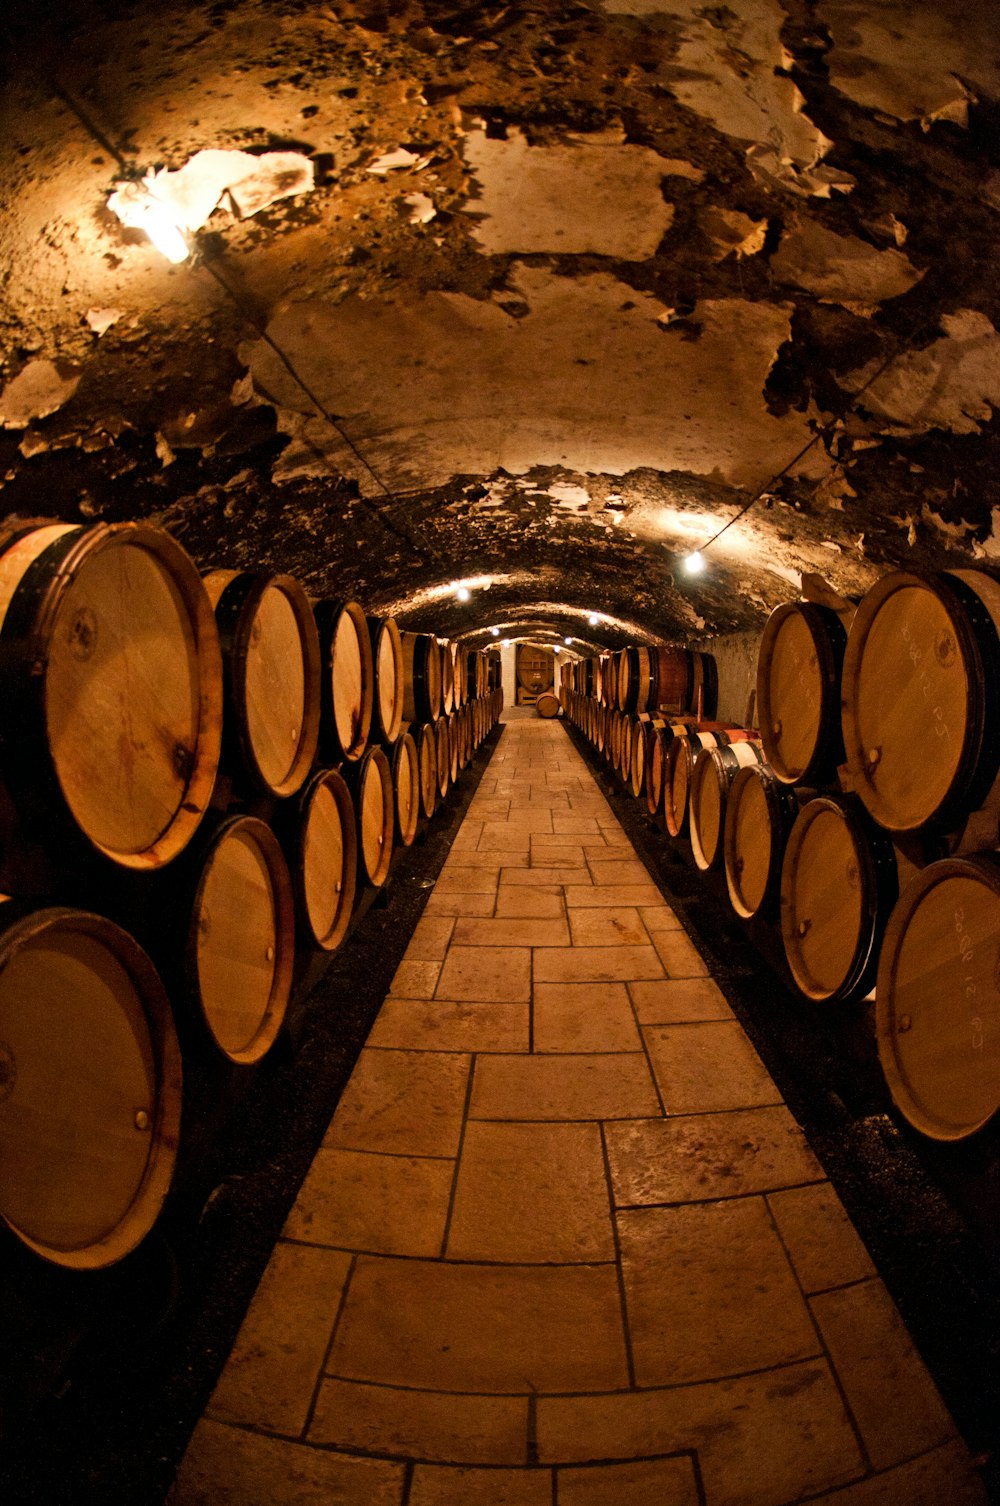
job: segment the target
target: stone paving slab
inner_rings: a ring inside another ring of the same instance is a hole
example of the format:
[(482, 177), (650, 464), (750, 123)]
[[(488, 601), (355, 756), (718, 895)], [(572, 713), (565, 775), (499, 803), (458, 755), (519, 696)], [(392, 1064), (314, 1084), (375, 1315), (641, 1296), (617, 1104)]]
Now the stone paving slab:
[(717, 984), (559, 724), (522, 716), (505, 729), (292, 1212), (175, 1484), (170, 1506), (788, 1506), (805, 1499), (831, 1506), (983, 1506), (984, 1497), (963, 1445), (858, 1235)]

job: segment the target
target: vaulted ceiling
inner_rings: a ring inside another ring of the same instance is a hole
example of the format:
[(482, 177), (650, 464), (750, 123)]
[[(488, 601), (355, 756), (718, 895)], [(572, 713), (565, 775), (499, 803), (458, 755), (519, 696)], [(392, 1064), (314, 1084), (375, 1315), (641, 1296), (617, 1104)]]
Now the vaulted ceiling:
[[(411, 624), (453, 634), (570, 636), (578, 648), (648, 635), (691, 641), (755, 626), (811, 572), (856, 595), (886, 567), (949, 568), (1000, 560), (1000, 333), (1000, 149), (995, 6), (955, 0), (603, 0), (461, 5), (444, 0), (237, 0), (32, 6), (17, 0), (4, 11), (6, 68), (0, 150), (3, 365), (0, 374), (0, 511), (81, 520), (151, 518), (172, 529), (201, 563), (292, 571), (313, 594), (350, 594)], [(116, 185), (155, 174), (133, 196), (165, 202), (186, 227), (190, 258), (174, 265), (108, 206)], [(707, 544), (705, 573), (688, 575), (684, 557)]]

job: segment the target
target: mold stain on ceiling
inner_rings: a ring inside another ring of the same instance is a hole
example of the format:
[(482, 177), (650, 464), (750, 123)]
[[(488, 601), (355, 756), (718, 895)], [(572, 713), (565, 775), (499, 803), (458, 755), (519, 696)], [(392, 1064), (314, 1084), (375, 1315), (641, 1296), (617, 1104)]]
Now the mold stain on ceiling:
[[(292, 570), (315, 592), (350, 593), (415, 625), (480, 636), (499, 624), (616, 645), (642, 633), (685, 640), (756, 627), (806, 571), (856, 595), (887, 566), (937, 568), (996, 558), (1000, 523), (995, 407), (1000, 397), (1000, 295), (993, 270), (1000, 204), (997, 67), (989, 6), (849, 0), (558, 0), (469, 6), (441, 0), (189, 4), (68, 0), (58, 19), (16, 0), (5, 17), (0, 239), (0, 503), (5, 515), (157, 519), (174, 530), (200, 562)], [(166, 199), (194, 254), (175, 267), (113, 212), (117, 184)], [(684, 575), (682, 559), (726, 526), (697, 581)], [(460, 603), (453, 583), (480, 581)]]

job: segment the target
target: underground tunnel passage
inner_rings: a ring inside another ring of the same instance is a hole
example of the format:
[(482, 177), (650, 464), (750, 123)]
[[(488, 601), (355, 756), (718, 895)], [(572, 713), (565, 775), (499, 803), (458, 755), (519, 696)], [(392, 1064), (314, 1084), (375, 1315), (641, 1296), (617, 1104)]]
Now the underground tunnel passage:
[(7, 1502), (337, 1502), (394, 1506), (957, 1506), (998, 1499), (1000, 852), (1000, 496), (998, 492), (1000, 88), (996, 5), (945, 0), (538, 0), (534, 3), (68, 0), (53, 12), (15, 0), (2, 15), (0, 454), (0, 1484)]

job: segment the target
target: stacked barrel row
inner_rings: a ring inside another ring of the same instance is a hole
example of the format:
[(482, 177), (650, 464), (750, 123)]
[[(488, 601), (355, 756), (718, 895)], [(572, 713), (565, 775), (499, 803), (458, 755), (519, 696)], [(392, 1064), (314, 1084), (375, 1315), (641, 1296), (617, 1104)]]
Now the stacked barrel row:
[(591, 698), (603, 707), (630, 715), (659, 712), (702, 719), (714, 717), (717, 709), (718, 683), (716, 665), (712, 655), (674, 646), (650, 645), (631, 645), (621, 650), (564, 663), (561, 676), (561, 683), (577, 694)]
[(296, 971), (341, 945), (363, 895), (386, 884), (394, 847), (409, 845), (500, 716), (501, 696), (487, 656), (366, 614), (356, 602), (312, 601), (293, 577), (214, 569), (203, 578), (172, 536), (147, 524), (80, 527), (34, 522), (7, 525), (0, 535), (0, 1102), (0, 1216), (21, 1242), (51, 1262), (78, 1270), (107, 1266), (132, 1250), (155, 1222), (176, 1170), (183, 1106), (198, 1075), (238, 1071), (264, 1058), (283, 1025)]
[(875, 1021), (880, 1060), (894, 1100), (913, 1125), (936, 1139), (960, 1139), (981, 1127), (1000, 1108), (1000, 857), (1000, 584), (991, 574), (974, 570), (923, 577), (899, 571), (880, 580), (859, 606), (789, 602), (773, 612), (763, 636), (757, 670), (758, 731), (609, 710), (594, 696), (572, 689), (565, 702), (568, 713), (672, 837), (688, 837), (696, 866), (721, 872), (735, 913), (758, 926), (777, 926), (795, 986), (810, 1001), (850, 1004), (867, 998), (877, 982)]

